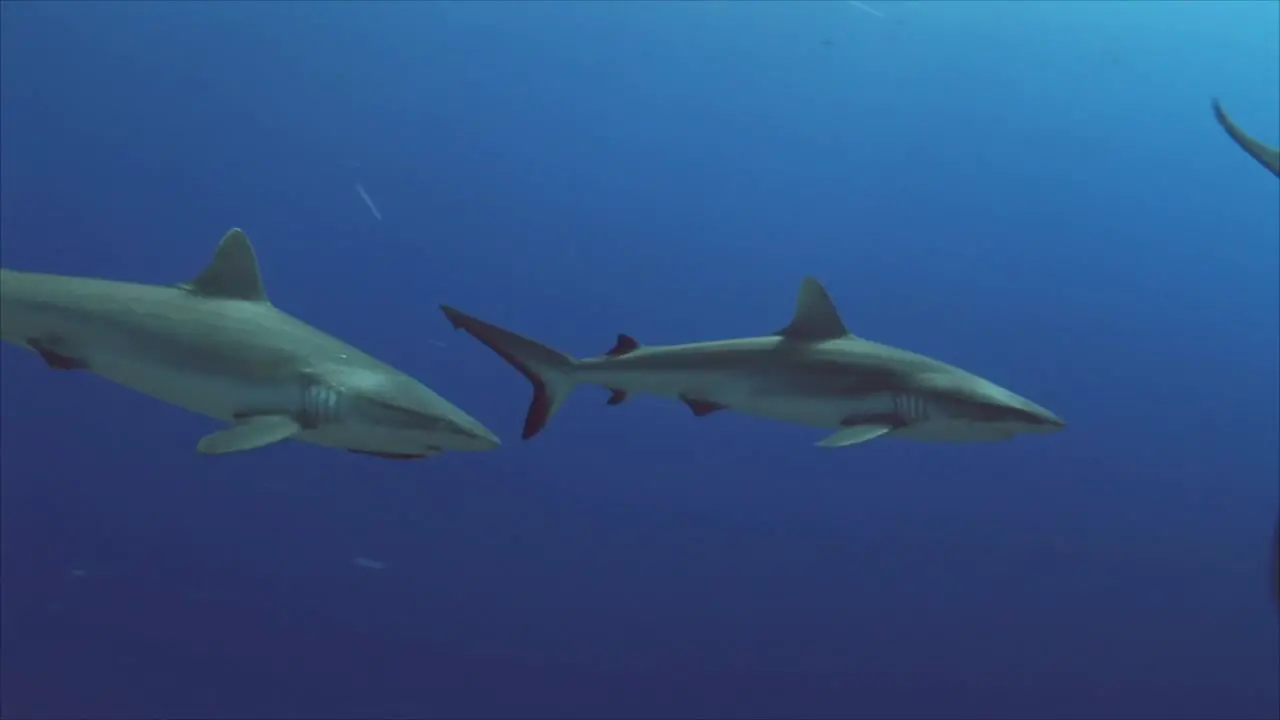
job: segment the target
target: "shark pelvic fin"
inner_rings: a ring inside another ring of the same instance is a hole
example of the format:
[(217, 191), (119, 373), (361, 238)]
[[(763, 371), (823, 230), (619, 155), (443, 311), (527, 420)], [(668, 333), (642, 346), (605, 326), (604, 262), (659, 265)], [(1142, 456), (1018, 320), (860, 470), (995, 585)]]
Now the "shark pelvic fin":
[(65, 342), (60, 338), (30, 338), (26, 341), (26, 345), (39, 354), (48, 367), (58, 370), (84, 370), (89, 368), (87, 361), (78, 357), (67, 348)]
[(702, 417), (726, 409), (726, 406), (709, 401), (682, 395), (680, 398), (692, 412), (695, 417)]
[(216, 249), (212, 261), (194, 280), (178, 285), (191, 293), (210, 297), (261, 302), (268, 302), (255, 253), (249, 240), (242, 230), (234, 228), (225, 234)]
[(843, 428), (815, 444), (819, 447), (828, 448), (842, 447), (862, 443), (879, 437), (896, 428), (892, 425), (886, 424), (869, 423)]
[(287, 439), (300, 431), (301, 427), (294, 418), (284, 415), (259, 415), (238, 420), (231, 427), (209, 434), (200, 440), (197, 447), (198, 452), (209, 455), (229, 453), (255, 449)]
[(792, 321), (785, 327), (774, 333), (789, 340), (802, 341), (819, 341), (837, 339), (850, 335), (831, 299), (822, 285), (813, 277), (806, 277), (801, 284)]

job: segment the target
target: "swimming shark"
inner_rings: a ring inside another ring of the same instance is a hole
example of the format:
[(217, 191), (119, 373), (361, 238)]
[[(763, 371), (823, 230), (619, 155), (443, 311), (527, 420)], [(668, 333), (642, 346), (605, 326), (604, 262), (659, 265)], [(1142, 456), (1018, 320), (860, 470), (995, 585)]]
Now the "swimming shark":
[(1212, 107), (1216, 120), (1236, 144), (1252, 157), (1278, 177), (1280, 177), (1280, 148), (1269, 146), (1252, 137), (1239, 128), (1223, 109), (1219, 101), (1215, 97), (1212, 101)]
[(833, 433), (816, 445), (827, 448), (854, 445), (888, 435), (928, 441), (969, 441), (1004, 440), (1016, 434), (1052, 432), (1065, 426), (1063, 421), (1047, 409), (966, 371), (928, 357), (856, 337), (848, 331), (824, 287), (810, 276), (802, 282), (791, 323), (771, 335), (669, 346), (645, 346), (624, 334), (604, 356), (578, 359), (445, 305), (441, 309), (455, 328), (466, 331), (521, 372), (534, 387), (533, 399), (526, 415), (522, 436), (526, 440), (539, 433), (575, 386), (589, 383), (610, 389), (609, 405), (621, 404), (634, 392), (681, 399), (698, 418), (726, 409), (776, 420), (834, 429)]
[(482, 424), (410, 376), (276, 308), (267, 298), (253, 246), (241, 229), (232, 229), (222, 238), (209, 265), (192, 281), (166, 286), (0, 269), (0, 339), (37, 353), (48, 367), (62, 371), (85, 370), (163, 401), (232, 425), (200, 438), (196, 448), (202, 454), (221, 454), (255, 449), (288, 439), (392, 459), (418, 459), (449, 451), (483, 451), (498, 447), (501, 441)]

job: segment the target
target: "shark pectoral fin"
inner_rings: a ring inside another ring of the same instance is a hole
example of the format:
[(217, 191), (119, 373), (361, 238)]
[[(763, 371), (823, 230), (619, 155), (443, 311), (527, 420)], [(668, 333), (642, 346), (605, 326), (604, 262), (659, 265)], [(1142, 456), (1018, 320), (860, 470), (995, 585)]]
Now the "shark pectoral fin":
[(842, 447), (862, 443), (879, 437), (895, 429), (895, 426), (887, 424), (863, 424), (840, 429), (816, 444), (817, 447), (829, 448)]
[(231, 427), (209, 434), (200, 440), (197, 447), (198, 452), (209, 455), (229, 453), (255, 449), (287, 439), (297, 433), (302, 428), (294, 418), (284, 415), (262, 415), (244, 418)]
[(50, 368), (58, 370), (84, 370), (89, 368), (87, 361), (76, 356), (73, 350), (67, 347), (65, 342), (56, 338), (30, 338), (26, 340), (26, 345), (36, 352)]
[(803, 281), (799, 292), (793, 317), (790, 324), (774, 333), (788, 340), (814, 342), (843, 338), (851, 335), (841, 319), (838, 312), (824, 287), (814, 278), (806, 277)]
[(238, 228), (233, 228), (222, 238), (209, 265), (193, 281), (178, 284), (182, 288), (194, 294), (212, 297), (260, 302), (269, 302), (262, 282), (259, 265), (253, 247), (244, 232)]

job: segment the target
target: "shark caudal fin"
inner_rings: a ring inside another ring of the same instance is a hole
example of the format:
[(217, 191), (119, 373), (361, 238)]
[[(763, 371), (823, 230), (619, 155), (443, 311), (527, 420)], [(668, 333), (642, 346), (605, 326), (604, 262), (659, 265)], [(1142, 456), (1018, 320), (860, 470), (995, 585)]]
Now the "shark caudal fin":
[(523, 374), (533, 386), (534, 394), (525, 419), (522, 438), (529, 439), (541, 431), (575, 385), (572, 371), (577, 362), (571, 357), (549, 347), (466, 314), (447, 305), (441, 305), (442, 310), (455, 329), (464, 330), (496, 353)]

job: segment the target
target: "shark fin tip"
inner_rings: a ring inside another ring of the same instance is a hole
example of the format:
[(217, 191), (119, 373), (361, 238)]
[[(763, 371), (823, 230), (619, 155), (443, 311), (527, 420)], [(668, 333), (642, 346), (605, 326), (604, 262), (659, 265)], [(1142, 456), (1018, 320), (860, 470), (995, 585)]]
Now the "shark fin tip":
[(830, 297), (820, 282), (812, 276), (806, 276), (803, 280), (797, 297), (795, 311), (791, 322), (775, 334), (790, 340), (803, 341), (819, 341), (836, 339), (850, 335)]
[(615, 345), (604, 354), (609, 357), (619, 357), (635, 351), (640, 347), (640, 343), (629, 335), (621, 333), (617, 335)]
[(264, 287), (256, 254), (246, 234), (240, 228), (232, 228), (223, 237), (216, 248), (213, 259), (195, 279), (178, 285), (185, 290), (204, 296), (262, 302), (269, 302)]

